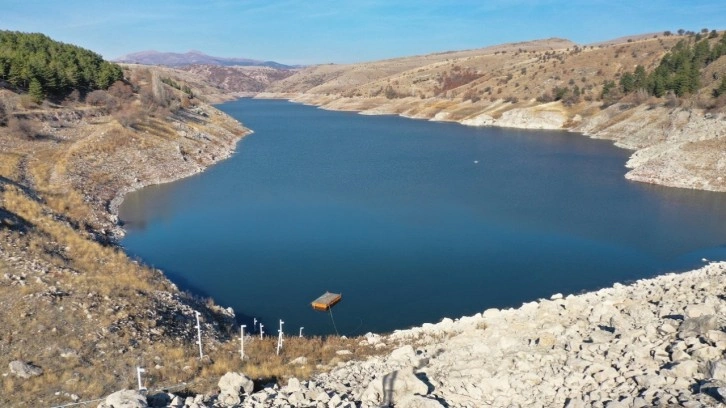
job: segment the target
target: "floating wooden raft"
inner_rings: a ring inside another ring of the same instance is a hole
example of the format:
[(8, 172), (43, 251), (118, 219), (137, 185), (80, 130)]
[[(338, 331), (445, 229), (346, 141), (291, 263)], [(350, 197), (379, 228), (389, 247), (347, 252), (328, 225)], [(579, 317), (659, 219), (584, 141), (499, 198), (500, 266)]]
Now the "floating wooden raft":
[(342, 299), (342, 295), (334, 293), (326, 292), (311, 303), (313, 308), (314, 309), (320, 311), (327, 311), (336, 304)]

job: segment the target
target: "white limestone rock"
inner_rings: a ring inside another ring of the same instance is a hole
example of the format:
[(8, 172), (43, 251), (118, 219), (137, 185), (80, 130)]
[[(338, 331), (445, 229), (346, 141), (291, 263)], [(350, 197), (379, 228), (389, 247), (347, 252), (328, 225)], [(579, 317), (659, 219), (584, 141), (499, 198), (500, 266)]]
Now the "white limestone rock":
[(300, 357), (298, 357), (290, 361), (288, 364), (293, 365), (304, 365), (308, 364), (308, 360), (306, 357), (302, 356)]
[(16, 360), (9, 363), (9, 368), (11, 373), (20, 378), (27, 379), (34, 377), (39, 376), (43, 374), (43, 370), (42, 368), (31, 363), (27, 363), (20, 360)]
[(96, 408), (148, 408), (146, 397), (135, 390), (122, 390), (113, 393), (106, 397), (106, 399)]
[(714, 315), (703, 315), (698, 317), (688, 318), (683, 321), (679, 327), (678, 332), (678, 337), (682, 339), (689, 337), (693, 337), (707, 334), (709, 331), (717, 329), (719, 327), (718, 318)]
[(689, 318), (694, 318), (707, 315), (715, 315), (716, 311), (713, 305), (701, 304), (695, 304), (685, 307), (685, 316)]
[(663, 373), (667, 376), (692, 379), (697, 372), (699, 367), (698, 362), (691, 360), (686, 360), (674, 364), (671, 368), (662, 370)]
[(725, 382), (726, 384), (726, 359), (721, 359), (719, 360), (710, 362), (707, 367), (707, 375), (710, 379), (718, 381)]
[(381, 378), (372, 381), (363, 394), (361, 399), (365, 402), (376, 403), (381, 403), (385, 405), (391, 405), (396, 404), (404, 398), (416, 394), (425, 396), (428, 392), (428, 385), (418, 378), (411, 367), (407, 369), (397, 370), (387, 374)]
[(220, 378), (218, 385), (220, 393), (218, 397), (218, 401), (226, 406), (233, 406), (239, 404), (242, 400), (242, 393), (251, 394), (254, 387), (253, 381), (241, 373), (233, 372), (228, 372)]

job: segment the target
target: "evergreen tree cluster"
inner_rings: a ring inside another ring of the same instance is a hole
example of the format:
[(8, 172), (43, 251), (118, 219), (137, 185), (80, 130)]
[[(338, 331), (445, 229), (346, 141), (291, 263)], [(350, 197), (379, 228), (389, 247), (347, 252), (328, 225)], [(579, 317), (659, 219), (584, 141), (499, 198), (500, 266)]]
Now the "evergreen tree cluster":
[(64, 97), (76, 89), (83, 93), (98, 89), (106, 89), (116, 81), (123, 78), (123, 71), (118, 65), (104, 61), (100, 55), (80, 47), (55, 41), (42, 34), (7, 31), (0, 30), (0, 79), (19, 89), (26, 90), (37, 103), (48, 97)]
[[(620, 80), (620, 89), (626, 94), (642, 89), (653, 95), (660, 97), (669, 91), (681, 96), (696, 92), (700, 87), (700, 70), (712, 62), (726, 54), (726, 31), (721, 38), (712, 47), (708, 38), (702, 39), (696, 37), (695, 44), (685, 40), (679, 41), (662, 59), (658, 67), (648, 75), (643, 66), (637, 66), (633, 73), (624, 73)], [(712, 33), (709, 38), (714, 38)]]

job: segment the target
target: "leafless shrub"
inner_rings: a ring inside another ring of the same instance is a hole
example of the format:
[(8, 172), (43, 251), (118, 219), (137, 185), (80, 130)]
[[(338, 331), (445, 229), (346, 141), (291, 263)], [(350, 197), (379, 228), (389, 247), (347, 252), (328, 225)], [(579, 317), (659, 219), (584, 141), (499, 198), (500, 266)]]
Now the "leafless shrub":
[(536, 98), (537, 102), (542, 103), (548, 103), (554, 101), (554, 99), (553, 95), (549, 92), (545, 92)]
[(666, 98), (665, 106), (670, 108), (674, 108), (680, 106), (681, 102), (677, 95), (670, 91), (666, 94), (665, 98)]
[(71, 93), (67, 95), (64, 101), (64, 104), (75, 104), (81, 101), (81, 97), (80, 93), (78, 89), (74, 89)]
[(695, 107), (712, 112), (723, 110), (726, 105), (726, 94), (723, 94), (717, 97), (699, 96), (695, 101)]
[(34, 102), (30, 96), (26, 94), (27, 95), (22, 95), (19, 100), (20, 100), (20, 106), (24, 109), (34, 109), (38, 107), (37, 103)]
[(650, 95), (648, 93), (645, 89), (639, 89), (631, 95), (633, 95), (633, 102), (636, 104), (642, 104), (649, 100), (650, 99)]
[(181, 109), (181, 103), (179, 99), (173, 99), (170, 103), (168, 108), (170, 112), (175, 112)]
[(38, 130), (34, 122), (27, 119), (10, 117), (7, 122), (7, 126), (10, 133), (18, 137), (29, 139), (35, 139), (38, 135)]
[(132, 127), (142, 121), (144, 116), (141, 110), (137, 108), (130, 106), (125, 106), (121, 109), (120, 109), (113, 114), (113, 117), (123, 126), (128, 128)]
[(7, 126), (8, 116), (7, 110), (5, 104), (1, 99), (0, 102), (0, 126)]
[(107, 92), (102, 90), (96, 90), (89, 93), (86, 97), (86, 103), (91, 105), (105, 108), (109, 112), (115, 110), (118, 106), (118, 100)]
[(121, 100), (127, 100), (133, 98), (133, 91), (132, 87), (128, 84), (122, 81), (116, 81), (108, 90), (109, 94)]
[(710, 108), (708, 109), (715, 111), (724, 111), (726, 106), (726, 94), (723, 94), (718, 97), (713, 99), (712, 98), (712, 103)]
[(480, 95), (473, 89), (469, 89), (463, 96), (463, 101), (469, 100), (474, 103), (479, 102), (481, 99)]
[[(181, 108), (186, 109), (190, 108), (192, 105), (191, 98), (187, 97), (182, 97), (180, 100), (180, 102)], [(356, 94), (356, 96), (360, 96), (360, 94)]]
[(481, 77), (483, 75), (469, 68), (462, 69), (461, 67), (455, 66), (450, 73), (446, 74), (442, 77), (438, 78), (439, 86), (435, 88), (435, 94), (441, 94), (469, 83)]

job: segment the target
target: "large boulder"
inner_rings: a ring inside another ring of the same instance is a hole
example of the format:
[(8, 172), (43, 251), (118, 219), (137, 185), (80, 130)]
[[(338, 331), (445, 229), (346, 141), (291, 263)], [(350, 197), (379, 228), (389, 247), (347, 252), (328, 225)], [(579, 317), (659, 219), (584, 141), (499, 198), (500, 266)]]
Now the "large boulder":
[(392, 405), (397, 404), (406, 397), (414, 395), (427, 395), (429, 386), (416, 376), (412, 367), (391, 372), (381, 378), (372, 381), (364, 392), (361, 398), (364, 402), (375, 403), (380, 403), (384, 405)]
[(392, 351), (389, 357), (389, 361), (393, 362), (408, 363), (415, 359), (416, 355), (415, 351), (411, 345), (406, 345)]
[(233, 372), (229, 372), (220, 378), (218, 385), (220, 389), (220, 393), (218, 397), (218, 401), (225, 406), (232, 406), (240, 404), (242, 400), (241, 396), (243, 393), (250, 394), (253, 392), (254, 384), (252, 380), (240, 373)]
[(688, 379), (692, 379), (698, 371), (699, 366), (697, 362), (693, 360), (685, 360), (673, 364), (670, 368), (661, 370), (664, 375), (668, 376)]
[(710, 378), (717, 381), (726, 382), (726, 359), (720, 359), (720, 360), (709, 362), (707, 369), (707, 373)]
[(18, 377), (26, 379), (37, 376), (41, 375), (43, 372), (42, 368), (31, 363), (27, 363), (20, 360), (16, 360), (9, 363), (10, 372)]
[(711, 330), (719, 328), (718, 318), (714, 315), (702, 315), (702, 316), (690, 318), (686, 318), (681, 324), (678, 330), (678, 337), (682, 339), (704, 335)]
[(105, 401), (98, 405), (98, 408), (148, 408), (146, 397), (135, 390), (121, 390), (109, 395), (105, 400)]
[(419, 357), (414, 349), (411, 345), (405, 345), (391, 352), (388, 358), (388, 362), (397, 363), (403, 366), (411, 366), (417, 369), (422, 368), (428, 364), (428, 359)]

